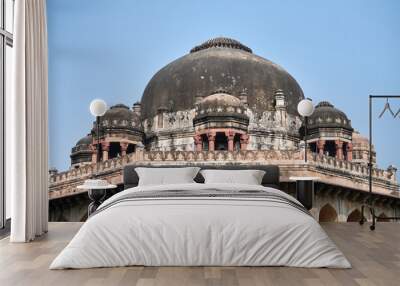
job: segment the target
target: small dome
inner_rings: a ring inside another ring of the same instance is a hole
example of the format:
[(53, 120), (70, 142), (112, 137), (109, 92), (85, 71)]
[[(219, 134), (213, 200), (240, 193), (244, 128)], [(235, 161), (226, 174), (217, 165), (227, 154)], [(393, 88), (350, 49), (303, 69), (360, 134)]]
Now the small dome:
[(141, 122), (140, 118), (140, 114), (134, 112), (127, 106), (123, 104), (116, 104), (109, 109), (100, 119), (101, 128), (110, 129), (117, 129), (138, 130), (142, 130)]
[[(353, 155), (353, 162), (363, 164), (368, 164), (369, 160), (369, 139), (366, 137), (362, 135), (357, 131), (353, 131), (352, 135)], [(372, 161), (374, 165), (376, 162), (376, 154), (374, 145), (372, 145)]]
[[(352, 136), (352, 142), (354, 147), (361, 147), (367, 150), (369, 150), (369, 139), (365, 136), (364, 136), (357, 131), (353, 131)], [(375, 152), (375, 148), (373, 144), (372, 147), (372, 151)]]
[(92, 138), (91, 134), (89, 134), (79, 140), (76, 144), (75, 146), (85, 145), (89, 145), (92, 144)]
[(197, 104), (196, 109), (196, 118), (204, 116), (210, 116), (208, 115), (217, 116), (238, 116), (248, 118), (245, 114), (245, 109), (240, 99), (221, 90), (220, 90), (204, 98)]
[(340, 110), (336, 108), (330, 103), (326, 101), (322, 101), (316, 105), (314, 113), (310, 117), (308, 122), (310, 129), (315, 128), (325, 127), (342, 128), (349, 130), (353, 130), (351, 123), (346, 114)]
[(364, 143), (368, 145), (369, 145), (369, 141), (368, 138), (362, 135), (357, 131), (354, 131), (352, 134), (352, 136), (353, 142), (360, 143)]
[(112, 120), (117, 119), (127, 119), (131, 117), (132, 117), (133, 113), (129, 108), (129, 107), (123, 104), (117, 104), (113, 106), (108, 110), (106, 112), (102, 118), (103, 120), (110, 119)]
[(200, 103), (200, 105), (204, 106), (219, 107), (240, 107), (241, 103), (240, 99), (234, 96), (224, 93), (217, 92), (204, 98)]
[(246, 130), (249, 122), (249, 118), (246, 114), (246, 110), (240, 99), (223, 91), (218, 91), (202, 99), (196, 106), (196, 115), (193, 122), (195, 127), (203, 125), (224, 128), (228, 127), (233, 128), (238, 128)]
[(89, 134), (79, 140), (78, 141), (74, 147), (72, 148), (70, 157), (71, 159), (71, 164), (73, 165), (85, 163), (90, 163), (92, 158), (92, 151), (91, 146), (92, 142), (92, 138), (91, 134)]

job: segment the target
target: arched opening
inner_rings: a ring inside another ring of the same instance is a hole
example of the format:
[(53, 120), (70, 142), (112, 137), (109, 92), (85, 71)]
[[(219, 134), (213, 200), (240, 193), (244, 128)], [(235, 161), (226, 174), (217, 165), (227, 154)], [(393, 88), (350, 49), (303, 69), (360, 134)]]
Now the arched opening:
[(240, 134), (236, 133), (234, 137), (234, 150), (236, 151), (240, 151), (241, 147), (240, 142)]
[(128, 144), (128, 147), (126, 151), (127, 154), (134, 153), (136, 148), (136, 145), (134, 144)]
[(217, 132), (216, 134), (215, 143), (215, 150), (228, 150), (228, 141), (226, 136), (225, 133), (221, 132)]
[(203, 151), (207, 151), (209, 150), (209, 146), (208, 139), (206, 134), (202, 134), (201, 136), (202, 140), (202, 149)]
[(347, 142), (343, 144), (342, 149), (343, 159), (347, 161), (348, 149), (348, 144)]
[(108, 154), (109, 159), (111, 159), (117, 157), (121, 155), (121, 150), (120, 143), (118, 142), (112, 142), (110, 143), (109, 152), (109, 156)]
[(324, 154), (329, 156), (334, 157), (336, 156), (336, 146), (334, 141), (326, 141), (325, 145), (324, 146)]
[(359, 222), (361, 219), (361, 213), (359, 209), (356, 209), (354, 210), (348, 215), (347, 222)]
[(319, 222), (336, 222), (338, 217), (337, 214), (336, 210), (329, 204), (327, 204), (321, 208), (319, 214)]
[(317, 153), (317, 146), (316, 142), (311, 142), (313, 143), (309, 143), (308, 146), (309, 150), (314, 153)]
[(385, 213), (381, 213), (378, 217), (377, 221), (380, 222), (388, 222), (390, 221), (387, 217)]

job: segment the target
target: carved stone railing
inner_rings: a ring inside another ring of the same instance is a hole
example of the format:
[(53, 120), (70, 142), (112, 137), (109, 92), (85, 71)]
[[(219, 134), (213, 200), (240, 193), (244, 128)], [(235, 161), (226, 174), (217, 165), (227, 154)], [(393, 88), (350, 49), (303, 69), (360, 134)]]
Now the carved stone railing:
[[(304, 152), (298, 151), (278, 151), (268, 150), (246, 151), (206, 151), (202, 152), (188, 151), (150, 151), (138, 150), (134, 153), (98, 163), (98, 175), (108, 178), (112, 172), (118, 172), (120, 177), (114, 176), (114, 183), (122, 183), (122, 170), (124, 165), (137, 163), (157, 165), (158, 164), (180, 164), (185, 165), (186, 163), (197, 164), (241, 164), (246, 165), (269, 164), (276, 164), (287, 170), (302, 170), (305, 172), (312, 170), (316, 172), (332, 174), (332, 176), (341, 175), (350, 178), (356, 178), (365, 185), (368, 178), (369, 171), (368, 166), (336, 159), (332, 157), (310, 153), (308, 157), (308, 164), (304, 164)], [(53, 174), (49, 178), (50, 188), (50, 192), (54, 190), (61, 190), (63, 186), (76, 187), (76, 185), (96, 173), (96, 163), (79, 168)], [(374, 168), (372, 173), (374, 182), (389, 190), (398, 190), (399, 188), (396, 177), (396, 173), (385, 170)]]
[[(369, 169), (367, 165), (364, 165), (347, 161), (339, 160), (333, 157), (323, 155), (323, 156), (314, 153), (310, 155), (311, 159), (309, 164), (317, 168), (326, 174), (329, 174), (333, 176), (340, 176), (350, 178), (354, 183), (354, 185), (361, 183), (365, 185), (361, 187), (364, 191), (368, 189)], [(388, 192), (399, 191), (399, 185), (397, 181), (396, 171), (390, 170), (385, 170), (373, 167), (372, 174), (373, 188), (375, 192), (377, 186), (388, 191)]]

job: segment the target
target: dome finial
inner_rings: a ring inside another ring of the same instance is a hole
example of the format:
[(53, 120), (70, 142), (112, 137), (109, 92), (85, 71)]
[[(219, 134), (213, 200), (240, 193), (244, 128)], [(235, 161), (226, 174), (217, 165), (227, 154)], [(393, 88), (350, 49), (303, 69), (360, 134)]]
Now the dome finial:
[(116, 104), (110, 107), (110, 109), (114, 109), (118, 108), (127, 109), (129, 110), (129, 107), (124, 104), (120, 103), (119, 103), (117, 104)]
[(209, 95), (216, 94), (227, 94), (231, 95), (231, 94), (227, 89), (221, 88), (219, 88), (217, 89)]
[(318, 103), (316, 107), (334, 107), (334, 105), (327, 101), (322, 101)]
[(247, 52), (252, 53), (252, 50), (248, 47), (237, 41), (233, 39), (224, 37), (218, 37), (209, 40), (205, 42), (200, 45), (196, 46), (190, 50), (190, 53), (192, 53), (211, 48), (229, 48), (242, 50)]

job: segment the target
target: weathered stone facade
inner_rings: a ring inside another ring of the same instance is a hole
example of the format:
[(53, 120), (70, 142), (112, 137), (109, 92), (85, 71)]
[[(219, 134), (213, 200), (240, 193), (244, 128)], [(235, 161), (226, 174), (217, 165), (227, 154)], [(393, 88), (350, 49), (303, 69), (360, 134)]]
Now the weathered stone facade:
[(100, 120), (99, 132), (95, 127), (71, 149), (71, 169), (65, 172), (50, 171), (50, 220), (85, 220), (87, 200), (86, 194), (75, 188), (93, 175), (95, 170), (99, 167), (99, 176), (119, 186), (118, 192), (122, 189), (122, 168), (127, 164), (214, 164), (223, 165), (227, 164), (250, 165), (276, 164), (280, 167), (281, 189), (289, 193), (294, 193), (295, 184), (288, 179), (292, 176), (310, 176), (319, 178), (312, 213), (317, 219), (339, 221), (356, 220), (362, 201), (371, 196), (378, 207), (378, 215), (391, 216), (399, 214), (399, 186), (396, 180), (396, 167), (390, 166), (385, 170), (376, 168), (376, 153), (373, 149), (373, 194), (368, 193), (368, 173), (369, 141), (354, 130), (346, 114), (325, 101), (319, 103), (309, 121), (307, 137), (310, 155), (308, 163), (304, 163), (304, 129), (303, 120), (297, 112), (297, 103), (304, 98), (303, 92), (294, 78), (281, 67), (254, 54), (251, 49), (232, 39), (216, 38), (192, 49), (190, 53), (167, 65), (154, 75), (145, 89), (140, 103), (136, 103), (130, 108), (122, 104), (113, 105)]
[[(398, 191), (399, 187), (393, 170), (387, 170), (373, 169), (373, 187), (374, 191), (372, 195), (368, 193), (368, 170), (367, 166), (337, 159), (332, 157), (310, 153), (308, 162), (304, 164), (304, 153), (300, 151), (209, 151), (205, 152), (187, 151), (147, 151), (139, 149), (134, 153), (99, 163), (99, 177), (119, 186), (119, 192), (122, 188), (122, 168), (128, 164), (142, 164), (156, 165), (179, 164), (184, 165), (188, 163), (201, 165), (210, 164), (226, 165), (235, 164), (249, 165), (276, 164), (280, 166), (281, 189), (294, 195), (295, 185), (288, 178), (292, 176), (311, 176), (319, 178), (316, 188), (314, 207), (311, 212), (318, 219), (321, 211), (325, 214), (325, 206), (331, 206), (336, 213), (331, 220), (347, 221), (352, 212), (360, 209), (360, 205), (367, 197), (372, 196), (377, 208), (377, 213), (391, 216), (400, 214), (400, 196)], [(78, 218), (84, 218), (86, 209), (82, 206), (87, 202), (86, 193), (75, 188), (95, 173), (96, 165), (88, 165), (81, 168), (54, 174), (50, 177), (50, 205), (55, 207), (50, 207), (50, 218), (72, 220)], [(81, 198), (71, 202), (71, 198), (79, 196)], [(60, 217), (59, 210), (63, 210), (64, 214)], [(370, 219), (370, 215), (366, 212), (366, 218)]]

